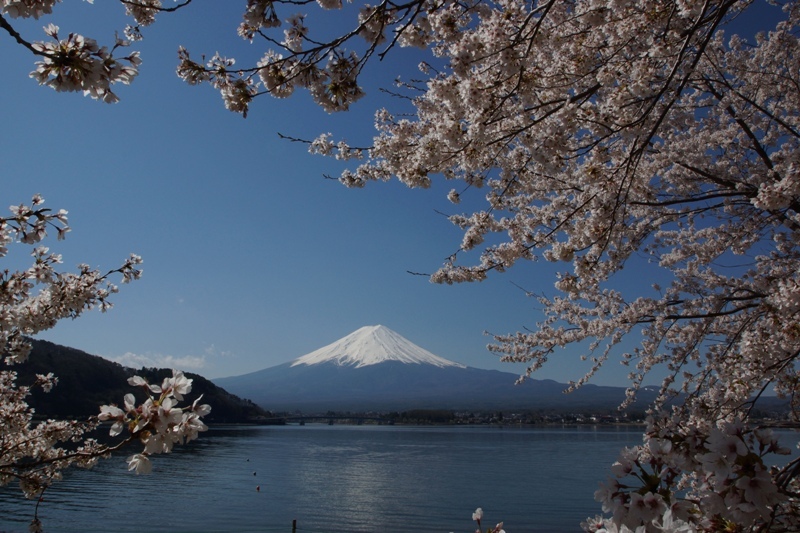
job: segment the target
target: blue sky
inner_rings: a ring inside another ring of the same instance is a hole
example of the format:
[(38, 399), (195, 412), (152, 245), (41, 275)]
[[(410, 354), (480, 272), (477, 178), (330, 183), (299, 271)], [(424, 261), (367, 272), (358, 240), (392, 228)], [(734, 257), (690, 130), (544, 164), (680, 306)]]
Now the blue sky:
[[(262, 96), (255, 101), (247, 120), (225, 110), (218, 94), (209, 87), (189, 87), (175, 76), (177, 46), (183, 44), (193, 53), (235, 55), (248, 65), (265, 51), (261, 44), (249, 45), (235, 35), (244, 2), (198, 3), (145, 29), (145, 40), (131, 47), (142, 52), (143, 65), (133, 85), (116, 88), (122, 102), (108, 106), (77, 94), (57, 93), (27, 77), (36, 58), (2, 34), (5, 50), (0, 59), (3, 70), (2, 199), (6, 205), (29, 201), (34, 192), (43, 194), (49, 207), (68, 209), (72, 231), (65, 242), (49, 241), (52, 250), (63, 254), (65, 270), (83, 262), (99, 268), (114, 268), (132, 251), (144, 257), (143, 279), (121, 288), (109, 313), (94, 311), (38, 336), (42, 338), (133, 365), (175, 366), (213, 378), (246, 373), (289, 361), (346, 335), (363, 325), (383, 324), (433, 353), (472, 366), (521, 373), (525, 366), (499, 363), (485, 348), (491, 340), (483, 332), (506, 333), (533, 327), (540, 318), (536, 304), (517, 287), (553, 294), (552, 264), (524, 264), (478, 285), (438, 286), (406, 271), (433, 272), (458, 246), (462, 234), (435, 210), (454, 212), (444, 197), (452, 185), (438, 181), (430, 190), (410, 190), (395, 181), (352, 191), (322, 176), (341, 170), (334, 161), (308, 154), (304, 146), (280, 140), (277, 133), (309, 138), (328, 130), (357, 144), (370, 141), (373, 111), (384, 101), (378, 90), (400, 73), (412, 73), (419, 58), (416, 52), (402, 52), (369, 70), (364, 82), (368, 95), (347, 114), (327, 115), (303, 93), (284, 101)], [(109, 44), (128, 21), (116, 2), (57, 4), (54, 17), (15, 23), (28, 40), (44, 39), (40, 26), (54, 21), (64, 35), (73, 30)], [(534, 377), (564, 381), (582, 376), (578, 353), (567, 351)], [(598, 377), (597, 384), (624, 385), (627, 370), (612, 362)], [(28, 249), (14, 247), (4, 268), (11, 268)]]

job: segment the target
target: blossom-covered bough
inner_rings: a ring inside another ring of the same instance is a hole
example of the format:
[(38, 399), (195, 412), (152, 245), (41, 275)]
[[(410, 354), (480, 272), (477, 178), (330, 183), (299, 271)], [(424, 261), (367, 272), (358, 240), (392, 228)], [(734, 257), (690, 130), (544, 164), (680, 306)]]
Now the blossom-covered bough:
[(36, 70), (30, 74), (42, 85), (49, 86), (58, 91), (81, 91), (85, 94), (108, 103), (118, 102), (118, 97), (110, 88), (115, 83), (129, 84), (138, 73), (138, 67), (141, 62), (137, 51), (126, 56), (115, 58), (114, 53), (118, 49), (129, 45), (129, 41), (116, 37), (113, 47), (99, 46), (95, 40), (73, 33), (63, 39), (59, 37), (59, 27), (51, 23), (44, 27), (44, 32), (51, 40), (40, 42), (31, 42), (25, 39), (10, 23), (8, 19), (23, 18), (39, 18), (52, 12), (52, 7), (58, 0), (2, 0), (0, 4), (0, 28), (4, 30), (18, 43), (27, 48), (40, 59), (36, 64)]
[[(129, 468), (139, 473), (150, 472), (149, 455), (171, 451), (174, 443), (182, 443), (196, 438), (198, 433), (207, 429), (200, 418), (210, 412), (210, 407), (195, 400), (192, 405), (180, 407), (179, 403), (190, 390), (192, 380), (175, 371), (159, 385), (151, 385), (139, 376), (130, 377), (129, 384), (144, 391), (142, 404), (130, 393), (124, 397), (124, 409), (113, 405), (100, 406), (99, 415), (89, 420), (53, 420), (34, 421), (34, 412), (25, 400), (34, 386), (49, 392), (59, 381), (52, 373), (37, 376), (35, 383), (20, 385), (12, 366), (26, 361), (31, 349), (29, 337), (51, 328), (61, 319), (78, 317), (85, 311), (96, 307), (105, 312), (112, 306), (109, 297), (118, 291), (110, 277), (119, 275), (124, 284), (141, 276), (139, 256), (131, 255), (119, 268), (103, 273), (81, 264), (77, 273), (56, 271), (62, 259), (40, 244), (50, 230), (55, 230), (61, 240), (69, 230), (65, 211), (54, 212), (43, 205), (43, 199), (37, 194), (30, 204), (12, 205), (10, 216), (0, 218), (0, 257), (6, 257), (10, 247), (33, 245), (33, 265), (25, 270), (0, 272), (0, 392), (0, 486), (17, 481), (25, 495), (32, 498), (41, 495), (70, 466), (91, 467), (100, 459), (132, 442), (142, 443), (142, 450), (128, 458)], [(86, 435), (104, 421), (113, 421), (110, 431), (112, 443), (102, 443)], [(35, 516), (31, 530), (41, 529), (40, 521)]]
[[(589, 371), (570, 386), (581, 387), (610, 359), (631, 367), (629, 401), (650, 375), (665, 375), (642, 446), (623, 452), (611, 480), (597, 493), (610, 517), (586, 521), (587, 530), (696, 531), (800, 531), (798, 460), (777, 468), (782, 450), (768, 430), (754, 427), (750, 415), (762, 395), (776, 393), (787, 399), (795, 417), (799, 407), (797, 358), (800, 354), (800, 160), (800, 48), (797, 41), (800, 4), (794, 0), (416, 0), (359, 5), (352, 24), (332, 39), (317, 38), (308, 21), (325, 17), (294, 15), (299, 5), (316, 10), (308, 1), (248, 0), (238, 35), (266, 47), (260, 63), (244, 67), (219, 54), (199, 63), (181, 48), (178, 75), (191, 84), (207, 83), (220, 91), (227, 108), (245, 115), (256, 96), (285, 97), (303, 88), (327, 111), (345, 110), (364, 95), (358, 81), (369, 60), (408, 45), (430, 52), (421, 66), (422, 81), (402, 81), (412, 106), (376, 111), (376, 134), (369, 147), (355, 148), (325, 132), (309, 144), (312, 152), (354, 162), (339, 179), (354, 188), (395, 177), (410, 187), (428, 187), (433, 180), (451, 180), (450, 202), (472, 206), (449, 217), (464, 232), (460, 247), (431, 278), (436, 283), (478, 282), (523, 260), (552, 262), (562, 267), (554, 288), (537, 294), (544, 318), (530, 331), (498, 336), (490, 349), (506, 361), (528, 363), (528, 376), (557, 354), (582, 351)], [(123, 0), (140, 27), (152, 23), (157, 12), (190, 4)], [(656, 283), (636, 287), (620, 277), (630, 267)], [(317, 0), (322, 10), (343, 8), (339, 0)], [(754, 35), (747, 22), (773, 20)], [(21, 2), (3, 2), (3, 13)], [(471, 252), (480, 258), (465, 263)]]

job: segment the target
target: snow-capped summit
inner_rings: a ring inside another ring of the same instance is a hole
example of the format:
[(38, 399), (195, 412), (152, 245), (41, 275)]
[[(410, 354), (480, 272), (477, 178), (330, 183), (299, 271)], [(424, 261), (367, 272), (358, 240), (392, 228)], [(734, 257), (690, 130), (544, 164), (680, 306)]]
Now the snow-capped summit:
[(395, 361), (410, 364), (426, 364), (442, 368), (447, 367), (467, 368), (463, 365), (440, 357), (416, 345), (390, 329), (381, 325), (363, 327), (335, 342), (307, 354), (293, 361), (291, 366), (306, 365), (313, 365), (332, 362), (340, 366), (362, 367), (377, 364), (388, 361)]

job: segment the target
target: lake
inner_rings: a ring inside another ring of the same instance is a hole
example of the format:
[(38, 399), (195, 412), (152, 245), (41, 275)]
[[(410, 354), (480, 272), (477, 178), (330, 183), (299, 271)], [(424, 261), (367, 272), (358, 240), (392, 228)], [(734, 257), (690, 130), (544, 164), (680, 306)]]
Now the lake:
[[(196, 532), (291, 532), (294, 519), (299, 533), (410, 532), (474, 532), (471, 515), (477, 506), (484, 509), (484, 527), (502, 520), (508, 533), (580, 531), (580, 521), (601, 511), (592, 496), (622, 447), (641, 443), (641, 428), (625, 426), (553, 426), (537, 428), (457, 427), (361, 426), (311, 424), (280, 426), (237, 426), (214, 428), (191, 445), (153, 459), (153, 475), (137, 476), (126, 471), (123, 455), (104, 461), (90, 471), (69, 471), (64, 480), (47, 491), (39, 512), (47, 532), (139, 532), (143, 531)], [(34, 501), (24, 499), (15, 487), (0, 488), (0, 532), (24, 532), (33, 514)]]

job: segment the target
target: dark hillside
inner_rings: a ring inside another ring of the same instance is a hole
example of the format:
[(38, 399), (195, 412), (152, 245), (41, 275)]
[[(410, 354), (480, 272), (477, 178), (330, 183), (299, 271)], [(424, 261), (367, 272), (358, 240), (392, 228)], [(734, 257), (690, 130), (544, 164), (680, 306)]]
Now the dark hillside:
[[(142, 375), (152, 383), (160, 384), (164, 377), (171, 376), (171, 370), (150, 368), (135, 370), (79, 350), (40, 340), (32, 340), (33, 349), (27, 362), (9, 368), (18, 373), (18, 384), (31, 384), (35, 378), (35, 374), (46, 374), (52, 371), (58, 378), (58, 384), (49, 394), (35, 389), (27, 401), (36, 411), (37, 417), (82, 418), (98, 414), (100, 404), (122, 404), (124, 394), (139, 392), (127, 383), (127, 379), (134, 374)], [(185, 374), (193, 380), (191, 393), (186, 399), (189, 403), (203, 393), (202, 402), (212, 406), (212, 411), (204, 420), (208, 423), (238, 423), (251, 421), (260, 417), (269, 417), (269, 413), (251, 402), (231, 394), (201, 376), (191, 373)]]

